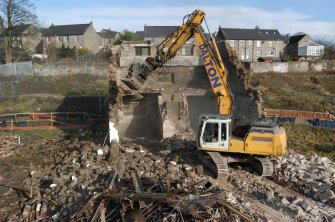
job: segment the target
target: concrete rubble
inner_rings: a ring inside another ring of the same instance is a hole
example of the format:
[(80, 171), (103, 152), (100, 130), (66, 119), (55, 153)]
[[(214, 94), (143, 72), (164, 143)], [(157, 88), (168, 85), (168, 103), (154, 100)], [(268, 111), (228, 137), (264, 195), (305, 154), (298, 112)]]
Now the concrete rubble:
[(316, 155), (307, 157), (303, 155), (294, 153), (290, 153), (283, 157), (279, 157), (276, 165), (275, 166), (275, 180), (281, 183), (285, 184), (298, 192), (307, 196), (312, 197), (316, 200), (326, 204), (330, 204), (330, 205), (335, 203), (335, 197), (334, 193), (335, 189), (335, 163), (329, 160), (328, 158), (316, 156)]
[[(281, 218), (287, 221), (294, 219), (300, 221), (330, 221), (334, 218), (333, 185), (323, 182), (310, 194), (302, 188), (310, 189), (308, 184), (315, 185), (307, 179), (300, 184), (301, 188), (297, 189), (292, 175), (299, 176), (299, 172), (321, 164), (323, 168), (317, 167), (317, 175), (322, 174), (335, 165), (327, 159), (316, 157), (305, 157), (306, 162), (301, 155), (289, 153), (286, 157), (280, 158), (276, 166), (275, 177), (271, 180), (257, 176), (243, 169), (238, 168), (229, 170), (229, 174), (226, 180), (214, 180), (200, 164), (195, 154), (195, 142), (188, 139), (192, 135), (182, 134), (157, 142), (140, 139), (134, 140), (125, 138), (121, 141), (119, 158), (110, 160), (110, 146), (101, 147), (96, 141), (85, 138), (72, 138), (55, 143), (47, 156), (42, 160), (46, 166), (42, 170), (32, 170), (22, 182), (25, 194), (20, 197), (20, 201), (12, 203), (18, 207), (18, 213), (7, 216), (8, 221), (29, 221), (33, 220), (50, 221), (75, 221), (90, 206), (91, 211), (85, 217), (96, 222), (94, 215), (106, 215), (115, 209), (119, 214), (111, 214), (120, 218), (127, 215), (126, 208), (120, 207), (114, 199), (125, 193), (122, 206), (129, 206), (133, 209), (129, 204), (138, 201), (141, 206), (139, 215), (143, 212), (147, 217), (149, 221), (202, 221), (205, 217), (209, 221), (227, 221), (237, 217), (245, 217), (255, 221), (267, 221)], [(292, 187), (280, 186), (279, 175), (284, 173), (284, 167), (296, 167), (296, 172), (291, 170), (282, 182)], [(117, 182), (121, 190), (110, 189), (111, 177), (117, 173)], [(157, 180), (165, 187), (165, 193), (157, 189)], [(142, 183), (144, 192), (133, 196), (128, 193), (138, 193), (135, 188), (140, 189)], [(159, 207), (160, 211), (155, 210), (156, 217), (146, 212), (154, 210), (153, 206)], [(305, 168), (295, 165), (299, 160), (306, 163)], [(180, 199), (185, 206), (191, 207), (182, 209), (177, 204)], [(137, 185), (131, 186), (132, 181), (139, 181)], [(157, 200), (156, 192), (164, 199)], [(201, 210), (205, 204), (207, 210)], [(235, 211), (242, 212), (239, 216)], [(330, 185), (328, 189), (324, 184)], [(333, 182), (332, 176), (329, 180)], [(317, 194), (317, 198), (312, 197)]]
[[(242, 207), (242, 200), (236, 200), (236, 197), (232, 199), (233, 193), (226, 197), (224, 189), (218, 186), (217, 182), (210, 177), (198, 174), (196, 170), (192, 148), (185, 152), (181, 150), (188, 146), (189, 142), (181, 140), (179, 144), (167, 140), (162, 143), (167, 145), (160, 150), (171, 150), (170, 156), (158, 155), (159, 150), (153, 152), (139, 143), (131, 142), (123, 142), (119, 158), (110, 161), (110, 147), (106, 146), (102, 148), (94, 142), (81, 140), (74, 138), (63, 142), (52, 148), (50, 155), (42, 161), (47, 164), (43, 171), (32, 171), (27, 178), (22, 181), (24, 185), (25, 195), (22, 196), (19, 202), (14, 203), (21, 209), (21, 215), (10, 215), (7, 219), (10, 221), (50, 220), (59, 221), (69, 220), (71, 216), (78, 212), (88, 200), (97, 194), (102, 193), (106, 190), (106, 182), (112, 172), (117, 172), (119, 179), (126, 180), (133, 177), (132, 173), (136, 172), (140, 178), (148, 178), (155, 180), (163, 178), (164, 180), (174, 184), (175, 188), (178, 192), (174, 194), (199, 198), (199, 194), (214, 195), (222, 196), (217, 200), (226, 201), (227, 205), (236, 204), (233, 208), (244, 213), (248, 217), (251, 215), (257, 218), (257, 214)], [(223, 217), (220, 212), (215, 212), (217, 217)], [(98, 154), (98, 150), (102, 150), (103, 154)]]

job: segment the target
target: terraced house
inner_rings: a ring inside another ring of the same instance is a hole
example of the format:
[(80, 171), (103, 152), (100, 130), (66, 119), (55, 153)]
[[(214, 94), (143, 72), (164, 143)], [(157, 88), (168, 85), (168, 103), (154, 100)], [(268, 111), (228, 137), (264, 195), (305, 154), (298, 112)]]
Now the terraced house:
[[(149, 41), (151, 45), (159, 45), (164, 39), (168, 38), (171, 34), (176, 32), (179, 28), (179, 26), (151, 26), (145, 25), (144, 28), (144, 39), (145, 41)], [(192, 38), (186, 42), (183, 46), (180, 51), (177, 52), (177, 55), (184, 56), (193, 56), (194, 54), (194, 38)], [(149, 51), (147, 51), (149, 47), (148, 46), (140, 48), (136, 48), (136, 53), (139, 55), (149, 55), (154, 53)]]
[(285, 38), (275, 29), (261, 29), (257, 27), (254, 29), (220, 28), (216, 36), (216, 41), (224, 41), (227, 45), (233, 49), (241, 60), (247, 62), (253, 62), (257, 61), (261, 57), (270, 59), (274, 61), (278, 61), (282, 56), (284, 52), (285, 45)]
[(44, 31), (43, 35), (44, 49), (54, 46), (55, 47), (63, 47), (61, 46), (67, 47), (74, 48), (72, 47), (81, 48), (86, 48), (92, 52), (97, 54), (102, 47), (102, 38), (96, 31), (93, 26), (93, 22), (86, 24), (61, 25), (54, 25), (52, 24), (49, 28)]

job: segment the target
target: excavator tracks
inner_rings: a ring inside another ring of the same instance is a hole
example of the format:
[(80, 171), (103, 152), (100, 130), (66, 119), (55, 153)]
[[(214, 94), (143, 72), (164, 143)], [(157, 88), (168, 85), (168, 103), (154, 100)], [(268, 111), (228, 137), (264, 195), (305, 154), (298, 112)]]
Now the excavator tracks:
[(207, 152), (207, 154), (209, 154), (212, 160), (216, 166), (217, 170), (218, 177), (223, 176), (228, 173), (228, 159), (227, 157), (223, 157), (219, 152)]
[(198, 157), (201, 162), (215, 175), (217, 179), (227, 176), (228, 172), (228, 159), (227, 157), (223, 157), (219, 152), (212, 152), (198, 151)]
[(228, 163), (246, 163), (254, 169), (261, 176), (273, 176), (273, 164), (269, 157), (265, 157), (243, 156), (237, 156), (223, 155), (219, 152), (212, 152), (198, 151), (198, 158), (216, 177), (218, 179), (222, 177), (226, 177), (228, 174)]
[(258, 171), (258, 173), (262, 176), (272, 176), (273, 174), (273, 164), (269, 157), (257, 157), (255, 159), (254, 157), (252, 161), (251, 162), (251, 166)]

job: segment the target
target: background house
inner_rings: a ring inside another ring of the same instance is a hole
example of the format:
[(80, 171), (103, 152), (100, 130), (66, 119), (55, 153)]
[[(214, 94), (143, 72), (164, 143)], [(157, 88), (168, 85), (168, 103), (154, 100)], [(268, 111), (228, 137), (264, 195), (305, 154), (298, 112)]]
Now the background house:
[(102, 29), (98, 34), (101, 36), (102, 40), (102, 46), (105, 48), (109, 49), (113, 46), (113, 42), (119, 35), (119, 33), (115, 31), (111, 31), (110, 29)]
[(42, 34), (40, 30), (32, 25), (28, 24), (24, 24), (26, 25), (21, 25), (13, 27), (12, 33), (13, 37), (13, 44), (14, 48), (20, 49), (28, 53), (29, 54), (41, 53), (43, 52), (42, 39)]
[[(149, 26), (145, 25), (144, 28), (144, 40), (146, 41), (150, 41), (150, 44), (157, 45), (159, 45), (164, 39), (168, 37), (173, 33), (177, 32), (180, 26)], [(177, 55), (186, 56), (190, 56), (194, 55), (194, 48), (195, 44), (194, 42), (194, 38), (191, 38), (177, 53)]]
[(144, 40), (149, 40), (151, 44), (160, 44), (163, 40), (171, 35), (171, 34), (176, 32), (179, 28), (179, 26), (149, 26), (145, 25), (144, 28)]
[(85, 24), (61, 25), (52, 25), (44, 31), (43, 38), (43, 43), (45, 48), (54, 46), (59, 48), (63, 46), (71, 48), (75, 47), (79, 49), (80, 48), (85, 48), (89, 50), (94, 53), (99, 52), (102, 47), (102, 38), (95, 30), (92, 21), (91, 23)]
[(288, 47), (289, 55), (290, 59), (296, 59), (300, 57), (315, 57), (322, 56), (324, 52), (324, 46), (314, 42), (310, 36), (306, 34), (301, 34), (299, 35), (291, 36), (289, 40)]
[(280, 58), (283, 54), (284, 49), (285, 45), (283, 36), (277, 30), (273, 29), (260, 29), (257, 27), (254, 29), (245, 29), (227, 28), (223, 28), (219, 27), (219, 30), (216, 36), (216, 41), (223, 41), (233, 49), (241, 60), (250, 62), (257, 61), (258, 58), (263, 57), (275, 57)]

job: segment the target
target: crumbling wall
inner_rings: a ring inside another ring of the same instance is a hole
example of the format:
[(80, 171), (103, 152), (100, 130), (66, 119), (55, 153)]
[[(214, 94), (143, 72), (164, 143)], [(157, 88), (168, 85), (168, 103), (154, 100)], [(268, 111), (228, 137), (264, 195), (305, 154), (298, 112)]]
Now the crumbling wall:
[[(186, 132), (191, 134), (198, 131), (199, 115), (206, 113), (214, 113), (218, 110), (217, 103), (207, 76), (203, 66), (196, 66), (192, 67), (182, 66), (171, 66), (167, 67), (163, 67), (153, 72), (139, 92), (144, 98), (133, 95), (128, 95), (123, 97), (123, 110), (119, 111), (120, 121), (119, 128), (121, 136), (130, 137), (144, 137), (152, 139), (159, 139), (174, 136), (172, 135)], [(121, 76), (125, 77), (128, 71), (128, 68), (121, 68), (122, 72)], [(202, 104), (209, 102), (214, 109), (210, 109)]]
[(176, 93), (162, 93), (160, 96), (160, 101), (159, 105), (162, 123), (162, 137), (164, 138), (171, 137), (175, 134), (183, 132), (190, 132), (190, 125), (188, 111), (188, 105), (185, 94), (182, 92)]
[[(132, 93), (122, 82), (125, 91), (129, 90), (128, 95), (123, 96), (123, 108), (119, 112), (120, 120), (119, 125), (120, 135), (127, 137), (145, 137), (151, 139), (159, 139), (174, 136), (172, 135), (187, 132), (189, 133), (198, 133), (199, 116), (203, 114), (218, 114), (218, 104), (207, 76), (204, 66), (168, 66), (162, 67), (153, 72), (138, 93), (144, 97), (140, 98)], [(249, 81), (252, 74), (243, 65), (233, 52), (223, 51), (223, 59), (229, 74), (229, 83), (233, 96), (234, 103), (233, 108), (233, 120), (236, 125), (243, 124), (249, 124), (258, 119), (262, 112), (260, 94), (249, 86)], [(128, 72), (128, 67), (120, 67), (120, 77), (125, 77)]]
[(119, 124), (119, 131), (121, 136), (129, 138), (144, 137), (148, 139), (157, 139), (162, 138), (162, 124), (161, 115), (160, 115), (158, 98), (159, 94), (155, 93), (146, 93), (142, 94), (142, 98), (138, 98), (131, 95), (127, 95), (123, 97), (123, 102), (122, 109), (119, 110), (118, 114), (120, 119)]
[(256, 89), (252, 88), (249, 83), (251, 79), (251, 75), (250, 69), (246, 68), (242, 62), (239, 59), (235, 52), (227, 45), (223, 42), (218, 42), (217, 44), (223, 61), (227, 69), (228, 73), (228, 81), (231, 91), (233, 95), (233, 107), (232, 111), (233, 115), (233, 121), (234, 125), (246, 124), (250, 124), (263, 115), (260, 93)]
[(111, 159), (116, 158), (118, 158), (119, 154), (119, 147), (117, 143), (118, 141), (119, 143), (119, 135), (118, 128), (119, 122), (119, 117), (118, 113), (121, 108), (122, 104), (122, 99), (123, 91), (119, 86), (119, 82), (118, 80), (120, 75), (120, 71), (117, 60), (114, 56), (108, 65), (109, 73), (109, 95), (108, 102), (109, 124), (109, 141), (111, 145), (110, 153), (109, 156)]

